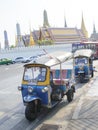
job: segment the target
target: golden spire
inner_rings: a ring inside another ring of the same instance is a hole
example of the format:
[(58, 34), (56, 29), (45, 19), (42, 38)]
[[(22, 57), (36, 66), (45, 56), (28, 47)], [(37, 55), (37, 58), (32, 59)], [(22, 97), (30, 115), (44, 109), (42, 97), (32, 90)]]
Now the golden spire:
[(15, 46), (17, 46), (18, 42), (17, 36), (15, 34)]
[(30, 37), (29, 46), (35, 45), (35, 43), (32, 35), (31, 28), (30, 31)]
[(83, 13), (82, 15), (82, 20), (81, 25), (81, 29), (86, 38), (88, 38), (88, 33), (85, 26), (83, 17)]

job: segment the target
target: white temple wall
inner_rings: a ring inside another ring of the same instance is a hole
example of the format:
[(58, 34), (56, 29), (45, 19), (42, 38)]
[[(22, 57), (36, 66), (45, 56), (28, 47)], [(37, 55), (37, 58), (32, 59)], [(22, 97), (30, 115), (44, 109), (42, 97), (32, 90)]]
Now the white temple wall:
[(35, 55), (37, 55), (45, 51), (42, 50), (44, 49), (48, 52), (52, 52), (58, 50), (65, 51), (69, 52), (67, 51), (71, 51), (71, 44), (63, 44), (61, 45), (55, 45), (43, 46), (39, 46), (25, 47), (20, 47), (8, 49), (4, 49), (0, 50), (0, 58), (9, 58), (14, 59), (19, 56), (28, 57)]

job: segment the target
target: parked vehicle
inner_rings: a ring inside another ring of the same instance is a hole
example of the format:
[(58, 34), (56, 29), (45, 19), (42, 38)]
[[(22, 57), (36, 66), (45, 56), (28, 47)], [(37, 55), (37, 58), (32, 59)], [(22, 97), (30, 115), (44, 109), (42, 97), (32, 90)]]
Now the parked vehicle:
[[(25, 64), (24, 67), (23, 77), (21, 86), (18, 87), (19, 91), (20, 89), (22, 93), (22, 96), (23, 102), (26, 107), (25, 112), (25, 117), (29, 120), (31, 121), (37, 118), (38, 112), (40, 112), (42, 107), (45, 107), (49, 109), (53, 108), (58, 103), (63, 100), (64, 95), (68, 96), (67, 97), (68, 102), (70, 102), (73, 100), (75, 89), (75, 87), (73, 83), (70, 84), (70, 79), (68, 79), (64, 78), (65, 72), (62, 68), (61, 64), (66, 61), (71, 57), (71, 53), (65, 53), (64, 55), (57, 57), (53, 58), (55, 59), (50, 59), (49, 61), (44, 64), (37, 63), (33, 63)], [(58, 65), (58, 69), (55, 69), (60, 73), (55, 73), (55, 77), (53, 73), (54, 71), (53, 69), (52, 71), (52, 67)]]
[(7, 65), (15, 63), (10, 59), (6, 58), (1, 58), (0, 61), (0, 65), (5, 65), (3, 64)]
[(22, 57), (18, 57), (16, 58), (15, 58), (14, 62), (17, 63), (26, 63), (31, 61), (27, 58)]
[(74, 69), (75, 79), (79, 81), (81, 83), (85, 82), (85, 80), (89, 80), (92, 76), (93, 78), (93, 65), (92, 54), (92, 50), (88, 49), (83, 49), (81, 50), (77, 50), (74, 54)]
[(35, 62), (38, 58), (38, 56), (31, 56), (28, 58), (31, 62)]

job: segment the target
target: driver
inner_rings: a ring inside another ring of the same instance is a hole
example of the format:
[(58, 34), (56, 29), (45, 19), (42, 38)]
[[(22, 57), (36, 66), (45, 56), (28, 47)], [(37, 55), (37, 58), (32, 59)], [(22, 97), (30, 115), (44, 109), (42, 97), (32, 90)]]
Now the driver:
[(45, 71), (42, 71), (42, 68), (40, 68), (38, 77), (37, 78), (38, 81), (44, 81), (45, 79)]

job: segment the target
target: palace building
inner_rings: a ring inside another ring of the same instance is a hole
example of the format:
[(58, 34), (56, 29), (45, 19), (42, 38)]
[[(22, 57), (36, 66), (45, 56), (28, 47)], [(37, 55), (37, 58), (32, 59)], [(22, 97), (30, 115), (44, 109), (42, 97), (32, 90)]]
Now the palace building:
[[(44, 14), (43, 26), (38, 30), (34, 30), (32, 33), (32, 36), (34, 40), (35, 44), (31, 44), (34, 45), (36, 44), (38, 40), (52, 40), (54, 44), (62, 44), (71, 43), (84, 41), (88, 41), (88, 34), (84, 23), (83, 14), (82, 17), (81, 28), (79, 29), (75, 27), (71, 28), (73, 27), (67, 27), (66, 21), (65, 19), (65, 23), (64, 27), (51, 27), (48, 21), (48, 18), (46, 10), (44, 10), (43, 16)], [(30, 42), (30, 37), (31, 35), (27, 36), (29, 35), (25, 35), (24, 37), (23, 35), (23, 38), (26, 46), (29, 43), (30, 46), (29, 40)], [(26, 42), (27, 39), (27, 44)]]

